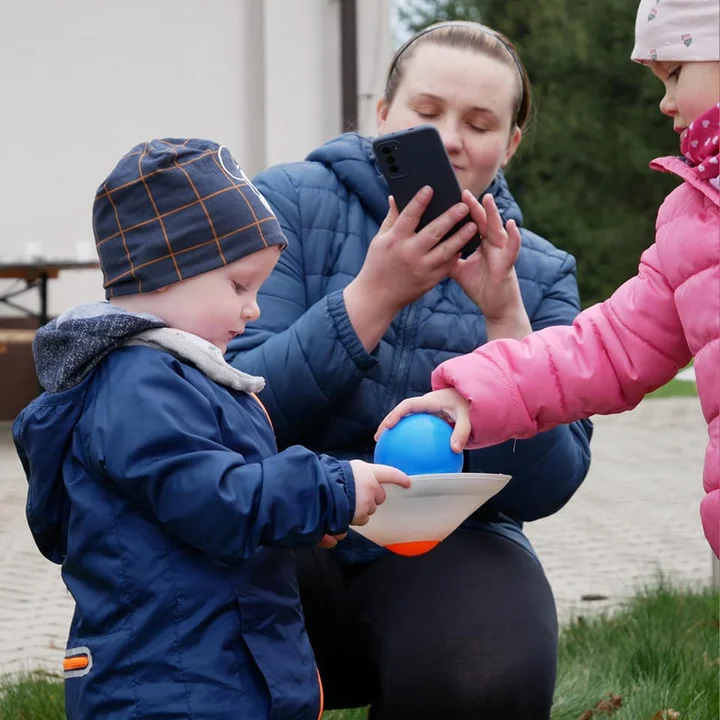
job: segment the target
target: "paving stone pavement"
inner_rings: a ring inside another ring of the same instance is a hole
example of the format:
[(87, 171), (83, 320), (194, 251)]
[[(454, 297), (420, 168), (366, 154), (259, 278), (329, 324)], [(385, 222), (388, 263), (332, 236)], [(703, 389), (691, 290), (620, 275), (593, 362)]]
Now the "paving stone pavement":
[[(709, 584), (712, 572), (712, 552), (703, 535), (699, 515), (699, 504), (704, 495), (701, 478), (707, 440), (707, 428), (697, 398), (647, 399), (631, 412), (614, 416), (594, 418), (595, 432), (592, 442), (593, 459), (588, 477), (566, 508), (551, 517), (528, 524), (526, 531), (540, 558), (555, 594), (561, 620), (615, 606), (644, 584), (653, 583), (661, 572), (670, 580), (682, 584)], [(583, 596), (604, 596), (606, 600), (582, 601)]]
[[(701, 475), (707, 432), (696, 398), (645, 400), (637, 409), (623, 415), (597, 418), (593, 448), (594, 458), (590, 476), (567, 507), (553, 517), (529, 524), (526, 530), (540, 556), (556, 596), (560, 619), (567, 620), (572, 614), (593, 612), (618, 604), (644, 582), (652, 582), (659, 570), (678, 582), (708, 584), (711, 572), (710, 551), (701, 530), (697, 507), (702, 496)], [(12, 445), (9, 428), (0, 428), (0, 674), (39, 667), (56, 671), (61, 665), (66, 635), (74, 605), (60, 578), (59, 568), (47, 561), (37, 552), (24, 519), (26, 483)], [(585, 601), (582, 596), (603, 596), (604, 600)]]

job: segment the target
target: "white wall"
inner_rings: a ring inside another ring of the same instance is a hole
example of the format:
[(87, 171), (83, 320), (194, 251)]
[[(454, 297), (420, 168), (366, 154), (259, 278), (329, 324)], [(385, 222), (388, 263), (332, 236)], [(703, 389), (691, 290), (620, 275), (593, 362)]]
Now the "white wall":
[(358, 90), (358, 103), (359, 131), (364, 134), (371, 135), (375, 133), (376, 125), (375, 116), (377, 100), (381, 97), (384, 90), (386, 72), (394, 50), (391, 29), (391, 0), (357, 0)]
[[(339, 18), (339, 0), (213, 0), (204, 4), (193, 0), (18, 0), (4, 2), (0, 27), (0, 133), (4, 140), (0, 165), (0, 256), (5, 261), (24, 257), (27, 243), (39, 243), (46, 257), (75, 257), (77, 241), (92, 241), (91, 208), (95, 190), (123, 153), (136, 143), (157, 136), (201, 136), (225, 143), (250, 175), (270, 164), (297, 159), (341, 130)], [(375, 124), (368, 109), (376, 100), (362, 95), (378, 93), (390, 48), (390, 0), (358, 0), (359, 76), (363, 130), (371, 132)], [(103, 298), (100, 271), (67, 272), (50, 284), (50, 311), (55, 314), (76, 303)], [(34, 307), (35, 294), (28, 294), (22, 301)], [(9, 283), (0, 279), (0, 292)]]
[(339, 37), (339, 2), (299, 2), (295, 0), (265, 0), (265, 23), (264, 28), (266, 75), (265, 95), (266, 149), (265, 159), (267, 165), (304, 158), (308, 152), (339, 132), (341, 128), (340, 42)]
[[(342, 106), (340, 24), (340, 2), (336, 0), (265, 0), (264, 32), (266, 81), (265, 90), (265, 165), (302, 159), (313, 149), (342, 131)], [(392, 53), (391, 20), (391, 0), (356, 0), (357, 48), (358, 130), (371, 135), (375, 130), (375, 106), (384, 89), (385, 72)]]

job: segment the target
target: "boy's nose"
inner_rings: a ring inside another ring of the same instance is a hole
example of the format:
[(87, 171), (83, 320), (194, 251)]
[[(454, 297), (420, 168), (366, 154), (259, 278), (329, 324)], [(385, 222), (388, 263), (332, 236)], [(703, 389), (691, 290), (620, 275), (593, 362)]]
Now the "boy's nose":
[(256, 300), (252, 302), (245, 304), (242, 311), (242, 315), (243, 319), (247, 322), (251, 322), (257, 320), (260, 315), (260, 310)]

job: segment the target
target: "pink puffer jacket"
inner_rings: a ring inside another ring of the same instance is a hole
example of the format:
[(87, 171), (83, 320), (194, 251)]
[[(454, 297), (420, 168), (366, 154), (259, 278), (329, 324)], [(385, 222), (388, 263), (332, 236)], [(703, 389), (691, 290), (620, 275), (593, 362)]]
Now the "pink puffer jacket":
[(705, 534), (717, 556), (720, 550), (720, 192), (679, 158), (660, 158), (652, 166), (679, 175), (685, 182), (669, 195), (658, 212), (656, 242), (642, 256), (638, 275), (619, 288), (610, 299), (581, 313), (572, 327), (552, 327), (533, 334), (521, 341), (505, 340), (492, 342), (467, 355), (444, 362), (433, 373), (433, 389), (453, 386), (471, 403), (472, 448), (490, 446), (512, 438), (527, 438), (557, 425), (598, 414), (618, 413), (636, 406), (646, 394), (668, 382), (694, 356), (698, 391), (710, 438), (705, 460), (704, 487), (707, 493), (700, 510)]

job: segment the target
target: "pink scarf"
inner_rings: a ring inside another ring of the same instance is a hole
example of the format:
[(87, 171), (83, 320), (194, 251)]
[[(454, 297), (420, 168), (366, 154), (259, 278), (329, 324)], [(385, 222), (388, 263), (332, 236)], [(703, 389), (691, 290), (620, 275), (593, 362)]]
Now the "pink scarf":
[(693, 168), (700, 178), (710, 182), (716, 189), (720, 190), (720, 151), (719, 147), (720, 125), (720, 103), (718, 103), (694, 120), (681, 135), (681, 150), (689, 165)]

